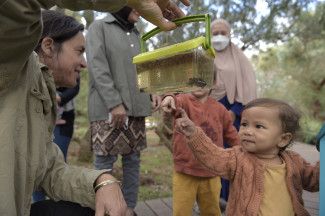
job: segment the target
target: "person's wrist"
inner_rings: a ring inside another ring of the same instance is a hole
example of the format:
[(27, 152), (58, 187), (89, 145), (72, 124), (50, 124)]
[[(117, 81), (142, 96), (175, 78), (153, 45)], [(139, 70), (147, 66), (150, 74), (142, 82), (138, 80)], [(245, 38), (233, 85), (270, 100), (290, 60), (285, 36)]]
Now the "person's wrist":
[(107, 172), (104, 173), (102, 173), (96, 180), (94, 184), (94, 186), (102, 182), (102, 181), (109, 180), (116, 180), (114, 181), (118, 180)]
[(94, 191), (95, 193), (101, 188), (108, 185), (115, 184), (119, 184), (120, 187), (120, 181), (116, 180), (105, 180), (101, 182), (94, 187)]
[(104, 173), (100, 175), (96, 180), (93, 186), (93, 187), (95, 191), (95, 194), (98, 190), (98, 189), (104, 186), (109, 185), (115, 183), (119, 184), (121, 182), (116, 179), (116, 178), (111, 175), (107, 173)]

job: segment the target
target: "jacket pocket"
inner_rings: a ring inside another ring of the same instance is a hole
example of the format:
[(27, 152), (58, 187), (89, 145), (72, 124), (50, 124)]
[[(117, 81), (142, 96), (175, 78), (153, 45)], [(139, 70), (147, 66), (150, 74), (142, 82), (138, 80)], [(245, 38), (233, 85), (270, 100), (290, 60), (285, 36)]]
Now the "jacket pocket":
[(40, 89), (36, 86), (31, 89), (31, 94), (40, 102), (36, 102), (35, 107), (35, 111), (38, 113), (42, 113), (46, 115), (47, 114), (51, 111), (51, 101), (49, 97), (45, 97), (47, 96), (42, 92), (41, 93)]

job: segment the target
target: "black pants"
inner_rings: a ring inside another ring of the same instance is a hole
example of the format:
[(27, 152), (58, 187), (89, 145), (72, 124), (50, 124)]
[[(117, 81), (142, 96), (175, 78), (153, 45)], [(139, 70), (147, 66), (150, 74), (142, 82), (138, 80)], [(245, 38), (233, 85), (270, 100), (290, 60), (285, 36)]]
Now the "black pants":
[(95, 211), (90, 208), (80, 206), (79, 204), (71, 202), (65, 201), (60, 201), (56, 202), (51, 200), (43, 200), (45, 201), (40, 201), (32, 204), (30, 214), (30, 216), (93, 216), (95, 215)]

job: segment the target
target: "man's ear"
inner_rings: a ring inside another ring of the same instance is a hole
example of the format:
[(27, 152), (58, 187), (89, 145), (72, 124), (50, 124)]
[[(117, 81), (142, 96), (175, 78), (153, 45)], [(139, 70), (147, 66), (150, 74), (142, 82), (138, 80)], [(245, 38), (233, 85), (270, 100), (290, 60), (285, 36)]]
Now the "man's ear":
[(287, 132), (289, 133), (284, 133), (281, 135), (281, 139), (279, 144), (278, 145), (279, 148), (282, 148), (288, 145), (292, 139), (293, 137), (292, 133)]
[(53, 39), (49, 37), (45, 37), (45, 39), (44, 37), (41, 43), (41, 48), (43, 55), (46, 55), (48, 57), (52, 57), (54, 52), (54, 43)]

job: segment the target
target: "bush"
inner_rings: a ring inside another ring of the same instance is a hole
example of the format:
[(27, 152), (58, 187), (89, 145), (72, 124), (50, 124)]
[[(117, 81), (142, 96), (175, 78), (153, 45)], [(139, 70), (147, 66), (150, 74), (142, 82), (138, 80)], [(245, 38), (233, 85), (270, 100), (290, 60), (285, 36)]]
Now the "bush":
[(315, 137), (319, 131), (321, 127), (321, 122), (309, 116), (305, 115), (304, 117), (303, 115), (300, 122), (301, 126), (301, 136), (298, 138), (303, 142), (308, 143), (312, 143), (312, 141)]

